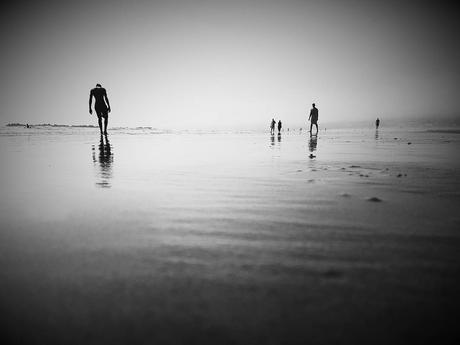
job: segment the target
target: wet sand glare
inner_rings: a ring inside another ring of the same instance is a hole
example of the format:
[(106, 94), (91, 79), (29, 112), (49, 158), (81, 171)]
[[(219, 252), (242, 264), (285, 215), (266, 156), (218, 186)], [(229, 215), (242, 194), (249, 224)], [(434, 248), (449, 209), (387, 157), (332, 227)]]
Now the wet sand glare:
[(314, 139), (298, 132), (284, 133), (279, 137), (258, 133), (157, 133), (119, 129), (101, 140), (93, 129), (51, 129), (15, 130), (3, 128), (0, 137), (1, 187), (0, 214), (0, 303), (6, 335), (17, 343), (125, 344), (130, 343), (189, 344), (338, 344), (439, 343), (440, 334), (458, 340), (456, 321), (459, 315), (458, 276), (460, 272), (459, 231), (460, 182), (458, 178), (460, 138), (459, 133), (389, 130), (327, 130)]

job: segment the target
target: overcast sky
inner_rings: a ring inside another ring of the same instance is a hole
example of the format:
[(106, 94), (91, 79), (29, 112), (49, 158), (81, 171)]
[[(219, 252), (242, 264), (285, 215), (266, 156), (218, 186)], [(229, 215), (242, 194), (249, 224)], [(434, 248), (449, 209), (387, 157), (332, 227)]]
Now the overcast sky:
[(12, 122), (76, 124), (96, 124), (96, 119), (88, 114), (89, 89), (100, 83), (106, 88), (112, 107), (111, 126), (152, 126), (161, 128), (240, 127), (266, 126), (272, 117), (281, 118), (287, 126), (305, 123), (312, 102), (316, 102), (320, 110), (320, 122), (400, 117), (455, 116), (459, 113), (460, 49), (456, 11), (438, 2), (408, 1), (221, 1), (24, 1), (2, 6), (0, 17), (1, 65), (0, 124)]

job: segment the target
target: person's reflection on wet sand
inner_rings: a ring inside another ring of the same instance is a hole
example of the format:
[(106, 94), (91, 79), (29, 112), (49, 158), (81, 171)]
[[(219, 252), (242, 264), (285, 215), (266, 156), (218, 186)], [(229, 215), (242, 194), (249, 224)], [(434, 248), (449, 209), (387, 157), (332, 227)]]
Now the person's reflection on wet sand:
[(271, 147), (274, 147), (275, 143), (275, 138), (274, 134), (271, 134), (270, 139), (271, 139), (270, 143)]
[(312, 135), (309, 140), (309, 141), (308, 145), (310, 154), (309, 157), (311, 158), (315, 158), (316, 156), (312, 153), (315, 152), (317, 149), (317, 135)]
[(376, 129), (375, 134), (375, 140), (378, 140), (379, 138), (379, 131), (380, 130)]
[(98, 169), (97, 173), (97, 177), (96, 186), (103, 188), (111, 188), (110, 180), (112, 177), (112, 168), (113, 158), (112, 147), (106, 135), (101, 135), (100, 140), (98, 147), (98, 156), (96, 153), (95, 145), (92, 146), (92, 152), (93, 162)]
[(278, 143), (281, 143), (281, 133), (278, 133), (277, 139)]
[(309, 151), (312, 153), (317, 150), (317, 136), (314, 135), (310, 137), (309, 144)]

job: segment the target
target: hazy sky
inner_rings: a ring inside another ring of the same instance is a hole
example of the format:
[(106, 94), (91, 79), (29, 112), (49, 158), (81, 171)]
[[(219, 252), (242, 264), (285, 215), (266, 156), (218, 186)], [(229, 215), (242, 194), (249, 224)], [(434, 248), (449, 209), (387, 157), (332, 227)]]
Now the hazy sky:
[(305, 123), (311, 103), (316, 102), (320, 110), (320, 123), (353, 119), (367, 119), (432, 115), (443, 116), (459, 114), (460, 48), (458, 36), (460, 29), (455, 10), (439, 2), (401, 1), (168, 1), (22, 1), (2, 6), (0, 17), (1, 65), (0, 125), (10, 122), (77, 124), (96, 124), (95, 117), (88, 114), (88, 91), (99, 82), (107, 89), (112, 108), (110, 126), (152, 126), (161, 128), (238, 127), (266, 126), (272, 117), (281, 118), (286, 126)]

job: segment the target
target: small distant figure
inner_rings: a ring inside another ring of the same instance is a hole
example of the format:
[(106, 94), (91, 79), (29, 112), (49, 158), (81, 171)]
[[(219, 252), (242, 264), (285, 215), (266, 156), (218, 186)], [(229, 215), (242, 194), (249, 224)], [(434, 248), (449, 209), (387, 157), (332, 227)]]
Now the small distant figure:
[(270, 128), (272, 136), (273, 135), (275, 131), (275, 126), (276, 122), (273, 117), (271, 123)]
[[(95, 106), (94, 106), (96, 113), (98, 117), (98, 122), (101, 134), (107, 134), (108, 119), (108, 115), (111, 111), (109, 100), (107, 94), (106, 89), (104, 88), (98, 83), (95, 88), (90, 91), (89, 102), (89, 113), (92, 114), (92, 99), (94, 96), (95, 102)], [(104, 128), (103, 130), (102, 119), (104, 119)]]
[(26, 124), (26, 128), (30, 128), (29, 124)]
[(278, 122), (278, 134), (280, 134), (282, 126), (282, 123), (280, 119)]
[(310, 135), (312, 135), (312, 128), (314, 124), (316, 127), (316, 135), (318, 132), (318, 127), (317, 123), (318, 119), (318, 107), (317, 109), (314, 102), (312, 105), (312, 107), (308, 120), (310, 121), (311, 119), (310, 130)]
[(378, 117), (375, 122), (376, 129), (378, 129), (380, 124), (380, 120)]

